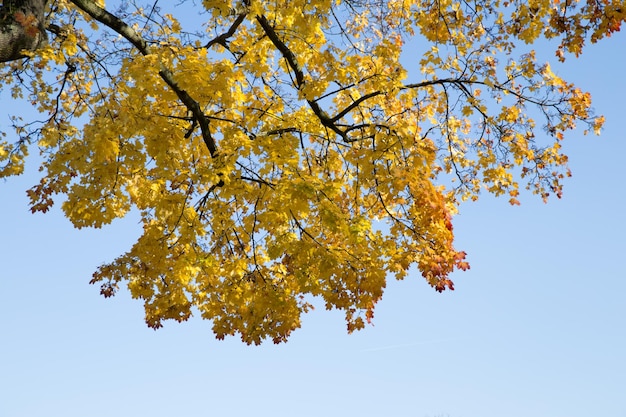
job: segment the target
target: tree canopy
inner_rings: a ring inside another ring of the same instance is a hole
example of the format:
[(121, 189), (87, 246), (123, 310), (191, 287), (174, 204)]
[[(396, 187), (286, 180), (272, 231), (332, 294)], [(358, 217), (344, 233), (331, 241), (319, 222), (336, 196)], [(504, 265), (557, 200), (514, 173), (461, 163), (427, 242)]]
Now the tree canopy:
[(166, 320), (186, 321), (193, 313), (211, 321), (217, 338), (239, 334), (245, 343), (284, 342), (317, 299), (327, 308), (344, 310), (349, 332), (372, 320), (388, 278), (404, 279), (413, 265), (437, 292), (453, 288), (450, 273), (469, 268), (464, 251), (455, 249), (452, 221), (461, 201), (477, 199), (481, 191), (503, 196), (515, 205), (524, 186), (544, 199), (562, 194), (562, 180), (570, 173), (560, 143), (575, 126), (598, 134), (604, 119), (592, 113), (590, 95), (554, 73), (548, 63), (538, 61), (531, 45), (544, 39), (554, 39), (555, 60), (580, 55), (586, 42), (595, 42), (618, 30), (626, 17), (624, 0), (387, 0), (216, 0), (165, 2), (70, 0), (15, 0), (3, 2), (0, 15), (0, 89), (37, 107), (41, 120), (23, 120), (16, 114), (0, 134), (0, 177), (22, 174), (28, 152), (38, 151), (42, 157), (40, 182), (27, 191), (33, 212), (47, 212), (56, 200), (75, 227), (100, 227), (135, 210), (140, 214), (144, 232), (127, 252), (96, 269), (92, 279), (107, 298), (125, 284), (133, 297), (144, 301), (146, 324), (157, 329)]

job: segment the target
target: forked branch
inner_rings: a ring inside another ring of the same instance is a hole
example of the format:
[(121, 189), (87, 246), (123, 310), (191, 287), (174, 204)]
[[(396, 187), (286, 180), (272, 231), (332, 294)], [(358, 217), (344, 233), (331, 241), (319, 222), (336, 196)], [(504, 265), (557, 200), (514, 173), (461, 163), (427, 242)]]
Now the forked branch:
[[(128, 40), (142, 55), (147, 55), (151, 54), (151, 49), (147, 42), (131, 27), (116, 16), (104, 9), (100, 7), (92, 0), (71, 0), (77, 7), (99, 22), (105, 25)], [(160, 76), (164, 81), (175, 93), (181, 102), (185, 105), (192, 115), (194, 119), (200, 127), (203, 140), (211, 156), (216, 157), (218, 152), (216, 143), (210, 132), (209, 119), (202, 110), (198, 102), (185, 90), (181, 88), (175, 80), (173, 74), (169, 69), (162, 67), (159, 72)]]

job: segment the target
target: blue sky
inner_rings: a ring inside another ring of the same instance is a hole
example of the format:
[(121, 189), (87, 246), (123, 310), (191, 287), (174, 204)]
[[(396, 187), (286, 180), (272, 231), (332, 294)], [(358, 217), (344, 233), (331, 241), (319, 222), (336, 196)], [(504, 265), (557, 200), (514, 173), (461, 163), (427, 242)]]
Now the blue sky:
[(472, 270), (454, 275), (456, 291), (437, 294), (416, 273), (403, 282), (391, 282), (376, 312), (375, 326), (347, 336), (341, 313), (314, 310), (287, 344), (250, 347), (235, 339), (215, 341), (209, 323), (196, 319), (184, 324), (169, 323), (156, 333), (144, 325), (142, 306), (123, 292), (105, 301), (88, 282), (95, 268), (125, 251), (138, 235), (137, 218), (128, 218), (102, 230), (75, 230), (57, 210), (45, 215), (30, 215), (24, 191), (36, 182), (36, 166), (25, 175), (0, 184), (0, 334), (0, 417), (201, 416), (213, 415), (252, 416), (471, 417), (626, 417), (626, 306), (624, 205), (625, 108), (626, 36), (619, 34), (597, 45), (589, 46), (582, 57), (552, 68), (592, 94), (597, 111), (608, 118), (601, 138), (574, 133), (564, 144), (574, 176), (566, 182), (564, 198), (544, 204), (537, 198), (525, 195), (520, 208), (490, 197), (464, 205), (455, 220), (457, 247), (468, 252)]

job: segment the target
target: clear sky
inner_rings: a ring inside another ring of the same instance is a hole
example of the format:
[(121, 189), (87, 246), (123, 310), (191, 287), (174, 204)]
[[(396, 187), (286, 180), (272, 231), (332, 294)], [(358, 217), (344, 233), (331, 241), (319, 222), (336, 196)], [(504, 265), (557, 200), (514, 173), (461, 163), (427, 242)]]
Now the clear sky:
[[(276, 416), (445, 417), (626, 417), (626, 268), (624, 171), (626, 114), (626, 32), (587, 48), (582, 57), (552, 67), (561, 75), (593, 94), (595, 108), (608, 119), (601, 138), (574, 133), (564, 142), (574, 176), (566, 181), (564, 198), (543, 204), (539, 198), (524, 196), (521, 207), (511, 207), (505, 199), (487, 198), (464, 205), (455, 220), (457, 247), (468, 252), (472, 270), (454, 275), (456, 291), (437, 294), (416, 273), (403, 282), (391, 282), (376, 311), (375, 326), (347, 336), (342, 314), (318, 308), (306, 317), (302, 327), (286, 344), (249, 347), (234, 338), (221, 342), (214, 339), (209, 323), (196, 318), (185, 324), (168, 323), (156, 332), (144, 326), (142, 305), (123, 292), (105, 301), (88, 282), (95, 268), (127, 250), (139, 234), (137, 219), (128, 218), (102, 230), (75, 230), (58, 212), (30, 215), (24, 191), (38, 180), (35, 165), (25, 175), (0, 184), (0, 417)], [(0, 102), (0, 117), (6, 122), (4, 102)]]

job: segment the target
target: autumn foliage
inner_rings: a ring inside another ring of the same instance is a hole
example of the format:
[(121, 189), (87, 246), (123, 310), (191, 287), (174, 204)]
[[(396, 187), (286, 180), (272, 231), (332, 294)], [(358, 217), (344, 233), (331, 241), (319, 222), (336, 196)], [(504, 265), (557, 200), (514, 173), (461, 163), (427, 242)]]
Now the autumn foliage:
[(576, 126), (598, 133), (604, 119), (592, 115), (590, 95), (555, 74), (548, 63), (538, 61), (530, 44), (552, 38), (557, 60), (581, 53), (585, 42), (596, 41), (618, 30), (625, 16), (623, 1), (495, 0), (458, 1), (444, 0), (274, 0), (215, 0), (151, 3), (142, 8), (132, 3), (57, 0), (49, 5), (50, 38), (47, 46), (0, 69), (5, 92), (31, 103), (44, 116), (38, 121), (14, 119), (14, 133), (5, 128), (5, 142), (0, 144), (0, 177), (21, 174), (28, 150), (42, 154), (41, 180), (28, 191), (33, 211), (46, 212), (57, 200), (74, 227), (101, 227), (135, 209), (141, 216), (144, 232), (127, 252), (98, 268), (92, 279), (107, 298), (125, 284), (134, 298), (144, 300), (147, 325), (158, 329), (167, 318), (182, 322), (195, 313), (211, 321), (217, 338), (239, 333), (245, 343), (282, 342), (300, 325), (301, 315), (319, 300), (329, 309), (343, 309), (350, 332), (370, 321), (389, 277), (404, 278), (413, 265), (436, 291), (452, 290), (451, 272), (469, 268), (464, 253), (453, 246), (453, 218), (461, 201), (476, 199), (482, 190), (505, 197), (515, 205), (524, 186), (544, 198), (562, 193), (562, 179), (568, 175), (567, 158), (561, 151), (561, 141)]

